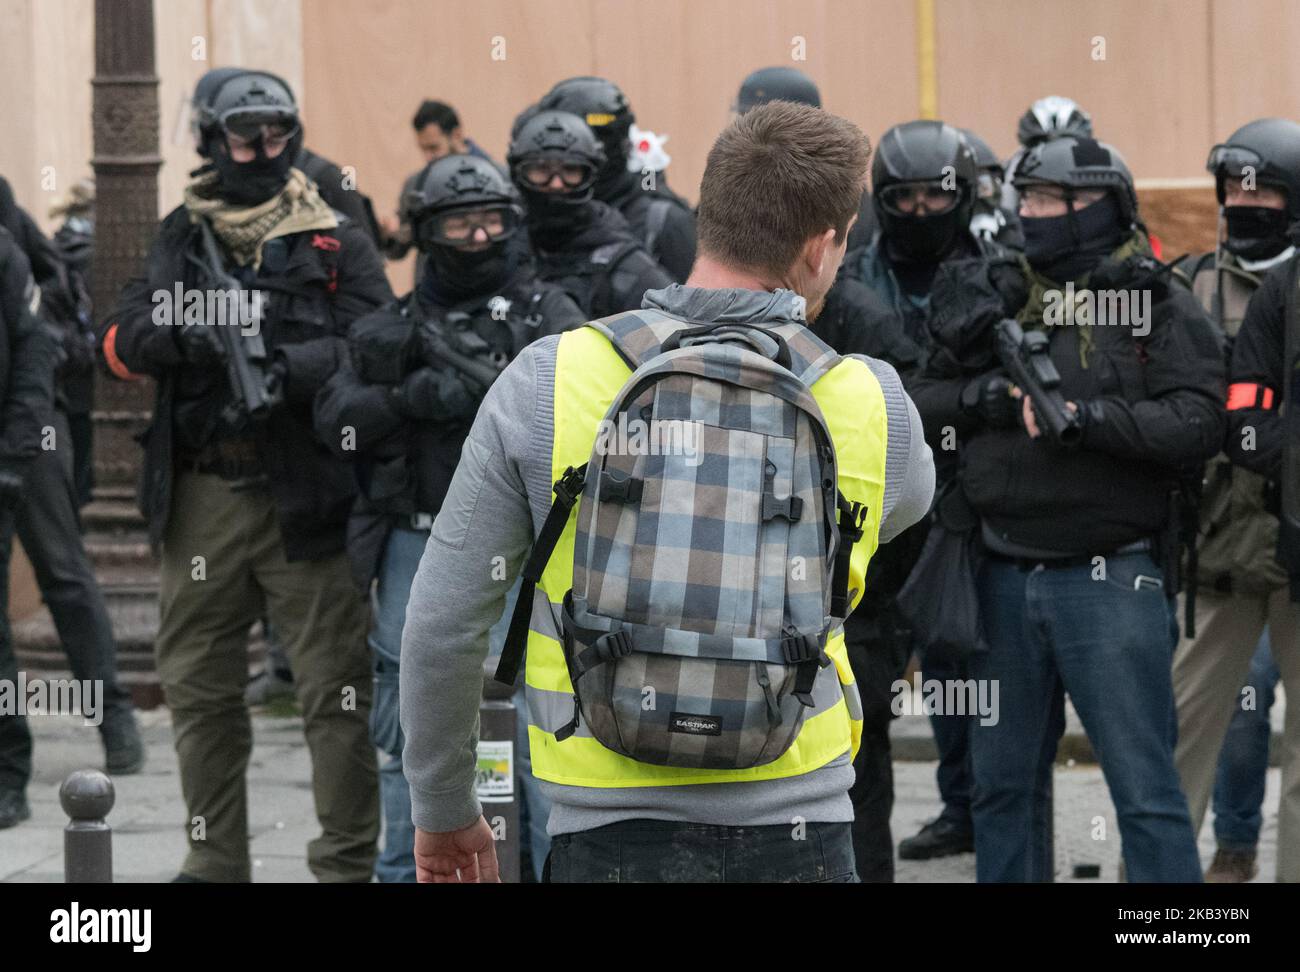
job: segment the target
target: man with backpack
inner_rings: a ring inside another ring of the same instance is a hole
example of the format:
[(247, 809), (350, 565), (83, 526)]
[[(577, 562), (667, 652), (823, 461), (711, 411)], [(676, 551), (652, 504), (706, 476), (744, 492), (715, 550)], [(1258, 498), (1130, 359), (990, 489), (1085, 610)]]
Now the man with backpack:
[(488, 631), (503, 609), (508, 583), (485, 583), (496, 565), (524, 581), (497, 677), (512, 683), (525, 656), (533, 770), (551, 797), (549, 878), (554, 881), (853, 881), (851, 762), (861, 730), (860, 704), (844, 648), (843, 620), (861, 597), (867, 565), (876, 548), (925, 514), (933, 491), (933, 464), (917, 415), (891, 366), (859, 356), (841, 358), (808, 330), (836, 276), (864, 187), (869, 148), (856, 126), (810, 106), (773, 101), (735, 120), (711, 150), (701, 188), (698, 259), (688, 283), (650, 291), (639, 309), (533, 343), (506, 369), (484, 399), (413, 584), (402, 648), (401, 710), (420, 881), (495, 881), (498, 873), (492, 833), (475, 795), (476, 723)]

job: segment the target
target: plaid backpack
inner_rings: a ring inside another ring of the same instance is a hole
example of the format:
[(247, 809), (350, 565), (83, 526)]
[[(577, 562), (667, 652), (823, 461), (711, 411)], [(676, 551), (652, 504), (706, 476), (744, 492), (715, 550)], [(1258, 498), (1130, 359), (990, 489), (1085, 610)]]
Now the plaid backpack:
[(831, 664), (822, 648), (849, 610), (849, 557), (867, 511), (838, 493), (835, 448), (810, 386), (841, 359), (800, 323), (763, 326), (725, 321), (693, 328), (655, 311), (638, 311), (588, 324), (604, 332), (633, 372), (609, 407), (586, 465), (568, 469), (555, 486), (556, 497), (527, 564), (497, 678), (512, 685), (526, 645), (534, 589), (575, 504), (577, 511), (572, 587), (564, 597), (559, 630), (575, 694), (574, 719), (554, 735), (561, 742), (585, 719), (592, 735), (607, 749), (648, 764), (713, 769), (742, 769), (772, 762), (788, 750), (803, 724), (819, 669)]

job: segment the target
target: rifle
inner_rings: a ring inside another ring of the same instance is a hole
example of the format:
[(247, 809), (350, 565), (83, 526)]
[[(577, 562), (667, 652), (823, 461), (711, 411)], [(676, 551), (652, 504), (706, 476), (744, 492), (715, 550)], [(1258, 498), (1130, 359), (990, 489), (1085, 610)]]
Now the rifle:
[(509, 362), (506, 356), (492, 350), (487, 341), (469, 328), (455, 326), (468, 322), (471, 318), (465, 313), (449, 312), (441, 321), (427, 320), (421, 324), (421, 343), (428, 365), (448, 367), (481, 386), (484, 392), (491, 386)]
[[(243, 335), (240, 327), (228, 322), (223, 325), (212, 324), (198, 325), (215, 327), (223, 349), (230, 388), (235, 400), (234, 408), (254, 421), (262, 421), (278, 402), (278, 396), (271, 394), (267, 387), (268, 356), (260, 329), (254, 334)], [(245, 289), (234, 276), (225, 270), (215, 236), (207, 219), (199, 219), (203, 259), (197, 262), (206, 275), (210, 286), (227, 294), (236, 294)]]
[(1030, 397), (1038, 420), (1052, 440), (1063, 445), (1074, 445), (1080, 441), (1082, 431), (1077, 416), (1069, 410), (1059, 390), (1060, 376), (1048, 353), (1048, 338), (1042, 331), (1024, 332), (1014, 320), (1005, 319), (996, 325), (996, 347), (999, 358), (1015, 384)]

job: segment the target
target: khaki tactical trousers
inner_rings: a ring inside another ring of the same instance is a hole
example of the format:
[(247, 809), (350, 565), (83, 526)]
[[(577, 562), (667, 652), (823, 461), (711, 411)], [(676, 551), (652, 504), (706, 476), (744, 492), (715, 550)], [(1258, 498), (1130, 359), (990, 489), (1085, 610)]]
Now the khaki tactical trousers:
[(308, 866), (320, 881), (370, 881), (379, 826), (376, 756), (367, 732), (373, 677), (366, 643), (366, 603), (351, 581), (344, 554), (291, 564), (285, 560), (274, 500), (262, 488), (231, 492), (230, 484), (214, 475), (186, 471), (177, 475), (173, 506), (163, 541), (161, 575), (161, 624), (156, 645), (158, 669), (172, 717), (191, 848), (181, 871), (208, 881), (249, 881), (250, 870), (246, 774), (252, 745), (251, 721), (243, 696), (248, 677), (247, 645), (249, 626), (265, 612), (289, 655), (312, 763), (314, 802), (323, 833), (307, 845)]
[(1300, 641), (1300, 605), (1291, 604), (1286, 587), (1271, 594), (1228, 596), (1198, 592), (1196, 615), (1197, 639), (1181, 641), (1172, 666), (1178, 721), (1177, 766), (1195, 831), (1199, 834), (1213, 789), (1220, 750), (1242, 688), (1253, 655), (1264, 628), (1268, 627), (1272, 654), (1280, 672), (1286, 696), (1286, 714), (1282, 751), (1282, 779), (1278, 834), (1278, 881), (1300, 882)]

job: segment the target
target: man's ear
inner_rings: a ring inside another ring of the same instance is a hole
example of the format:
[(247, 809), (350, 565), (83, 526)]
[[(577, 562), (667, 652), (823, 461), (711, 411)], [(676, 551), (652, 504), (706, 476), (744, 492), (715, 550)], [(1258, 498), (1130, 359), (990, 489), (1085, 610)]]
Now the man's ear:
[(807, 269), (814, 277), (818, 277), (823, 273), (826, 261), (835, 247), (834, 239), (836, 235), (835, 228), (829, 228), (822, 233), (812, 237), (806, 242), (803, 251), (803, 260)]

